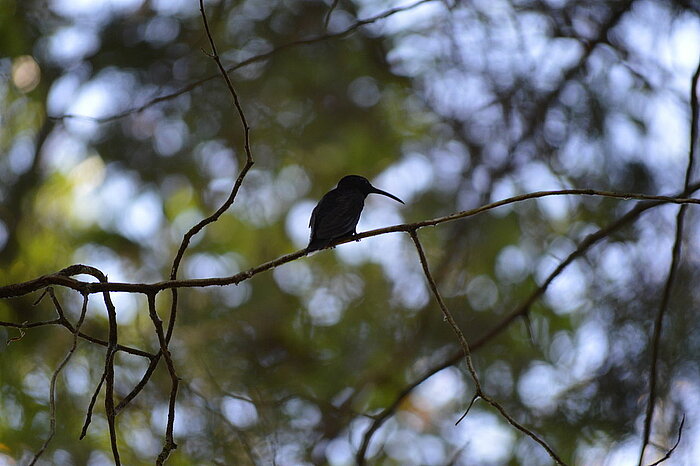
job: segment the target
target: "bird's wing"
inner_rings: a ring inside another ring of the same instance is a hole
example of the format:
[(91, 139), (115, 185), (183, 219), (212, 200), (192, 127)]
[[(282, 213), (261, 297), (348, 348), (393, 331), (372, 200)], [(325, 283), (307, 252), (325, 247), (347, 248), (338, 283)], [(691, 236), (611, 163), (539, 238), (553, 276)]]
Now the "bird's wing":
[(318, 210), (320, 203), (319, 201), (319, 204), (316, 205), (313, 210), (311, 216), (309, 223), (309, 228), (314, 228), (315, 219), (317, 210)]
[(311, 219), (312, 237), (317, 238), (325, 238), (332, 239), (341, 237), (354, 232), (364, 205), (364, 197), (360, 194), (343, 192), (336, 190), (332, 190), (324, 196), (314, 210)]

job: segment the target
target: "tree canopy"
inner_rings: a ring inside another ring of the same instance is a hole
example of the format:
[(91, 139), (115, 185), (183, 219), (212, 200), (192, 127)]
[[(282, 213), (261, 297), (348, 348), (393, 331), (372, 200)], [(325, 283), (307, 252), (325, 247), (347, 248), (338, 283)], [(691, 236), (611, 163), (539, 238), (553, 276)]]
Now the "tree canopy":
[[(0, 3), (0, 195), (0, 417), (0, 463), (39, 464), (399, 464), (403, 465), (490, 464), (692, 464), (700, 455), (700, 373), (699, 274), (697, 149), (700, 42), (700, 6), (686, 0), (494, 0), (490, 1), (296, 0), (7, 0)], [(347, 174), (358, 174), (407, 202), (404, 206), (381, 196), (368, 197), (355, 240), (306, 255), (309, 218), (317, 201)]]

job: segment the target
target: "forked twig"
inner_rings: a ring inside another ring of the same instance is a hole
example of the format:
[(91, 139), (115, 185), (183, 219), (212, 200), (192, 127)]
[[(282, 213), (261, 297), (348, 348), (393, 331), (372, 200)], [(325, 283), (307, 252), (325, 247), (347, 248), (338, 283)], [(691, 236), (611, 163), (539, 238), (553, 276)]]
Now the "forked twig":
[[(102, 290), (103, 297), (108, 317), (108, 339), (103, 376), (93, 397), (83, 429), (81, 439), (85, 435), (91, 416), (91, 410), (103, 381), (105, 382), (105, 412), (110, 434), (110, 443), (114, 460), (117, 466), (121, 464), (119, 455), (115, 422), (114, 401), (114, 357), (118, 348), (117, 337), (118, 330), (116, 318), (116, 310), (110, 296), (109, 290)], [(55, 275), (69, 278), (75, 275), (86, 274), (94, 277), (102, 284), (108, 283), (107, 276), (95, 267), (80, 264), (76, 264), (65, 268)], [(64, 317), (64, 314), (58, 302), (54, 300), (59, 316)], [(83, 295), (88, 294), (83, 291)], [(52, 292), (48, 293), (53, 296)]]
[(683, 414), (680, 425), (679, 426), (678, 433), (676, 441), (673, 446), (669, 449), (663, 457), (648, 466), (656, 466), (664, 462), (670, 458), (680, 443), (682, 436), (683, 429), (685, 421), (685, 414)]

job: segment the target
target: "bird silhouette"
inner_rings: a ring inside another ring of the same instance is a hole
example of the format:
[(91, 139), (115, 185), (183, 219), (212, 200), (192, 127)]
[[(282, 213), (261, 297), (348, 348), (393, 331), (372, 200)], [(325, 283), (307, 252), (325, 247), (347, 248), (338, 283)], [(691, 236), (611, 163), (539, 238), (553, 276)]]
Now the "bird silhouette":
[(376, 188), (364, 177), (357, 175), (349, 175), (342, 178), (338, 183), (337, 187), (325, 194), (313, 210), (309, 225), (311, 232), (310, 240), (307, 249), (311, 251), (322, 249), (328, 246), (335, 240), (350, 237), (356, 234), (356, 226), (360, 218), (366, 196), (372, 193), (380, 194), (391, 198), (399, 202), (404, 203), (401, 199), (387, 192)]

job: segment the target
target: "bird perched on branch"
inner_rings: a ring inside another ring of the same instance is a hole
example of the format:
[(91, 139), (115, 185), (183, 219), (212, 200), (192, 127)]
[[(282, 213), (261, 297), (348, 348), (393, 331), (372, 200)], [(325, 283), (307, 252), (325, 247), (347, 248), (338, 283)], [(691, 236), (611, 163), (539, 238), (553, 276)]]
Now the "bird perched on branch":
[(341, 179), (336, 188), (325, 194), (313, 210), (310, 221), (311, 235), (307, 250), (312, 251), (325, 248), (335, 240), (350, 237), (356, 234), (356, 226), (360, 218), (366, 196), (372, 193), (380, 194), (391, 198), (399, 202), (404, 203), (401, 199), (389, 193), (376, 188), (364, 177), (356, 175), (348, 175)]

